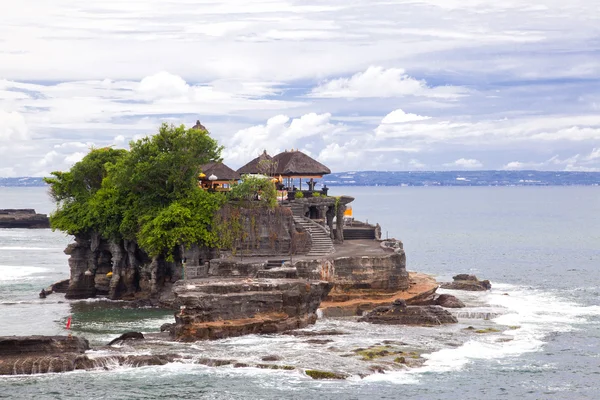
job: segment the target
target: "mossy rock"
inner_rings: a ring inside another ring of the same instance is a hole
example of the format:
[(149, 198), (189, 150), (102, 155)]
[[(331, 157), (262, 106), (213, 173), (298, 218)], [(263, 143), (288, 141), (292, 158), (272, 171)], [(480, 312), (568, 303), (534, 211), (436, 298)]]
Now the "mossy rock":
[(509, 326), (508, 328), (511, 330), (516, 330), (521, 328), (521, 326), (517, 325), (513, 326)]
[(500, 330), (495, 328), (484, 328), (486, 329), (481, 329), (475, 330), (475, 333), (481, 334), (494, 333), (500, 332)]
[(400, 351), (394, 351), (391, 346), (386, 346), (388, 345), (383, 346), (382, 345), (371, 347), (366, 349), (360, 348), (354, 350), (355, 353), (360, 356), (363, 361), (367, 361), (379, 358), (399, 354), (403, 353)]
[(406, 360), (405, 357), (396, 357), (394, 360), (395, 363), (406, 364)]
[(305, 374), (312, 378), (313, 379), (333, 379), (342, 380), (347, 378), (346, 374), (337, 373), (328, 371), (314, 370), (305, 370)]

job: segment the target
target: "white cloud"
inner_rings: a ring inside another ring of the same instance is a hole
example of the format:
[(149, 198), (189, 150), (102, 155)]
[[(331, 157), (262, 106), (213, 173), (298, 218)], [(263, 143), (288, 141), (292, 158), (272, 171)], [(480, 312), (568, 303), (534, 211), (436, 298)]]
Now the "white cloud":
[(388, 124), (409, 122), (429, 119), (432, 117), (422, 116), (418, 115), (404, 112), (402, 109), (398, 109), (388, 114), (382, 119), (381, 124)]
[(13, 167), (5, 167), (4, 168), (0, 168), (0, 177), (14, 177), (18, 176)]
[(140, 81), (137, 91), (145, 98), (150, 100), (175, 98), (188, 96), (191, 87), (179, 76), (163, 71), (144, 78)]
[(291, 118), (285, 115), (279, 115), (269, 118), (265, 124), (254, 126), (240, 130), (227, 140), (224, 155), (227, 161), (239, 167), (266, 150), (271, 155), (287, 149), (298, 148), (310, 154), (308, 147), (303, 145), (303, 141), (320, 139), (324, 137), (344, 130), (344, 126), (340, 124), (334, 124), (330, 122), (331, 117), (329, 113), (320, 114), (309, 113), (297, 118)]
[(430, 88), (424, 80), (417, 80), (407, 75), (403, 69), (393, 68), (386, 69), (378, 66), (370, 66), (366, 71), (357, 73), (348, 78), (340, 78), (331, 80), (320, 85), (312, 90), (309, 96), (324, 98), (359, 98), (417, 96), (430, 97), (444, 99), (453, 99), (465, 95), (467, 91), (463, 88), (447, 86)]
[(74, 164), (80, 161), (84, 158), (87, 153), (81, 152), (76, 152), (69, 155), (64, 159), (65, 163), (70, 164)]
[(470, 159), (460, 158), (451, 163), (447, 163), (443, 165), (449, 167), (455, 167), (463, 169), (475, 169), (482, 168), (483, 164), (478, 160), (474, 159)]
[[(153, 134), (161, 122), (193, 124), (199, 118), (226, 148), (226, 162), (236, 165), (267, 149), (301, 148), (310, 151), (334, 169), (447, 169), (444, 163), (467, 155), (489, 168), (500, 168), (512, 161), (540, 165), (540, 169), (599, 168), (600, 121), (597, 114), (600, 100), (594, 83), (600, 78), (600, 63), (597, 56), (597, 4), (589, 0), (543, 0), (490, 2), (483, 0), (407, 0), (372, 2), (274, 0), (202, 2), (187, 0), (106, 1), (101, 4), (71, 0), (31, 0), (6, 6), (0, 14), (0, 38), (15, 38), (0, 42), (0, 142), (0, 170), (25, 175), (68, 167), (66, 159), (92, 145), (127, 147), (127, 140)], [(45, 158), (52, 149), (59, 155)], [(549, 154), (559, 157), (549, 162)]]
[(28, 139), (28, 129), (24, 118), (19, 112), (8, 112), (0, 109), (0, 141), (21, 140)]

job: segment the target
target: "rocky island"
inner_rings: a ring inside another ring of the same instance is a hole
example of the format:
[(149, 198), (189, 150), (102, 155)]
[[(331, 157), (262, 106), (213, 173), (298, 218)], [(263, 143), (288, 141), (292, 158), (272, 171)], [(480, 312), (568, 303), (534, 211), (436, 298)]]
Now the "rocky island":
[[(159, 338), (182, 343), (225, 338), (249, 334), (285, 333), (314, 324), (319, 311), (325, 317), (363, 316), (365, 323), (433, 325), (456, 322), (456, 318), (441, 306), (460, 307), (460, 301), (447, 295), (436, 297), (437, 283), (432, 277), (406, 271), (406, 257), (402, 242), (394, 239), (381, 240), (381, 227), (353, 220), (346, 210), (354, 198), (347, 196), (330, 196), (326, 187), (315, 191), (315, 181), (330, 173), (329, 169), (300, 151), (286, 151), (272, 157), (265, 152), (235, 172), (219, 160), (220, 149), (199, 121), (192, 129), (163, 125), (157, 135), (132, 143), (132, 150), (94, 149), (68, 172), (56, 172), (47, 181), (59, 209), (49, 217), (52, 227), (73, 235), (75, 239), (64, 252), (69, 255), (70, 276), (65, 296), (68, 300), (98, 297), (129, 301), (133, 305), (164, 307), (173, 310), (173, 323), (163, 327), (166, 335)], [(89, 369), (97, 365), (74, 350), (70, 369)], [(157, 359), (137, 360), (131, 364), (167, 363), (177, 358), (157, 354)], [(32, 373), (35, 369), (5, 368), (0, 373)], [(403, 349), (387, 350), (384, 355), (403, 354)], [(22, 343), (17, 339), (1, 338), (6, 343)]]
[(33, 209), (0, 209), (0, 228), (16, 228), (41, 229), (50, 228), (50, 223), (47, 214), (39, 214)]

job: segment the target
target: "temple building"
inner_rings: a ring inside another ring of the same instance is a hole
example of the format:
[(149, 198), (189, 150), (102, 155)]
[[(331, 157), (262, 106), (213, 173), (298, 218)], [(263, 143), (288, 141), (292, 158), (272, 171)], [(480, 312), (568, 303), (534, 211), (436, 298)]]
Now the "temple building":
[(198, 176), (199, 186), (205, 189), (217, 191), (229, 191), (233, 184), (237, 183), (241, 178), (240, 174), (221, 162), (211, 162), (201, 166), (201, 171)]

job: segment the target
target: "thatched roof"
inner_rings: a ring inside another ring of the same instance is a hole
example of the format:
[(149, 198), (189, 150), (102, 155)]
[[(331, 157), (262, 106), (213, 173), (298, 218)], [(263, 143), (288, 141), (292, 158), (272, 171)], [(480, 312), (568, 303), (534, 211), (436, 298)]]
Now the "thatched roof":
[(263, 174), (269, 171), (263, 171), (264, 167), (260, 168), (261, 161), (267, 160), (272, 160), (271, 156), (267, 154), (266, 149), (259, 156), (243, 166), (236, 171), (240, 174)]
[(209, 176), (214, 175), (216, 176), (218, 181), (225, 181), (240, 180), (241, 178), (240, 174), (230, 168), (224, 164), (220, 162), (211, 162), (201, 166), (201, 172), (205, 174), (207, 180)]
[(193, 126), (192, 129), (196, 129), (203, 130), (207, 131), (207, 129), (201, 124), (199, 120), (197, 120), (196, 125)]
[(276, 174), (284, 176), (320, 176), (331, 173), (330, 169), (302, 152), (296, 150), (283, 152), (273, 157), (272, 160), (277, 163)]

